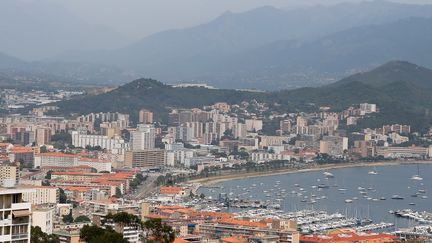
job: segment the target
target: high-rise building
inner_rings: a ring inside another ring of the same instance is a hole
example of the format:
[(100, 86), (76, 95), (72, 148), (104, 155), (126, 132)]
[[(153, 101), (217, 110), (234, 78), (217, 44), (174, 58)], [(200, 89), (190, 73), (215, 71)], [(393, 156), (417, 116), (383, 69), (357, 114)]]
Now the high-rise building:
[(333, 156), (340, 156), (344, 154), (344, 151), (348, 149), (348, 139), (347, 137), (333, 136), (324, 136), (322, 140), (320, 142), (320, 153), (327, 154)]
[(37, 128), (36, 131), (36, 144), (38, 145), (42, 145), (49, 144), (51, 140), (51, 132), (49, 128)]
[(136, 130), (130, 132), (130, 147), (132, 151), (142, 150), (153, 149), (155, 146), (155, 129), (153, 125), (147, 124), (139, 124)]
[(0, 165), (0, 185), (3, 185), (3, 182), (6, 180), (11, 180), (18, 184), (19, 180), (19, 176), (20, 170), (19, 172), (19, 167), (15, 165)]
[(149, 124), (153, 123), (153, 112), (150, 111), (145, 109), (143, 109), (139, 111), (139, 123)]
[(136, 168), (137, 167), (141, 168), (150, 167), (159, 167), (164, 165), (165, 163), (165, 150), (157, 149), (150, 149), (148, 150), (141, 150), (127, 151), (125, 157), (125, 166), (132, 168)]
[(0, 216), (2, 220), (0, 220), (0, 242), (25, 242), (30, 243), (31, 221), (32, 210), (31, 203), (24, 202), (22, 196), (24, 192), (29, 192), (30, 190), (15, 188), (11, 187), (11, 188), (0, 187), (0, 201), (1, 209)]

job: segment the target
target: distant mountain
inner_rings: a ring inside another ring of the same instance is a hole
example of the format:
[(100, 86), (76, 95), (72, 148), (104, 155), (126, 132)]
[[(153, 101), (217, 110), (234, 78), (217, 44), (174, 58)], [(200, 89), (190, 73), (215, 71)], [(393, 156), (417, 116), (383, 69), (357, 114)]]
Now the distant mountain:
[(355, 82), (359, 82), (369, 86), (378, 88), (386, 85), (390, 85), (396, 83), (404, 82), (408, 84), (411, 84), (419, 88), (432, 89), (432, 70), (404, 61), (392, 61), (370, 71), (363, 73), (359, 73), (346, 78), (339, 81), (329, 87), (343, 85), (347, 83)]
[(409, 18), (392, 23), (381, 25), (375, 25), (359, 27), (333, 34), (315, 41), (304, 43), (293, 43), (289, 41), (281, 41), (229, 58), (217, 68), (223, 69), (235, 76), (241, 76), (257, 86), (261, 84), (264, 89), (266, 84), (273, 88), (286, 87), (286, 83), (301, 86), (301, 82), (308, 82), (314, 84), (324, 84), (329, 82), (326, 78), (333, 78), (372, 68), (391, 60), (406, 60), (432, 68), (432, 56), (427, 54), (432, 52), (432, 46), (428, 43), (432, 43), (432, 18)]
[(139, 109), (146, 108), (154, 111), (160, 119), (166, 119), (168, 108), (184, 108), (199, 107), (222, 101), (228, 102), (233, 104), (254, 99), (267, 103), (275, 109), (284, 112), (307, 111), (318, 111), (320, 106), (330, 106), (336, 109), (344, 109), (351, 105), (367, 102), (379, 104), (380, 114), (361, 122), (360, 126), (375, 127), (392, 122), (410, 124), (416, 129), (420, 130), (430, 125), (431, 117), (428, 110), (432, 108), (432, 70), (427, 69), (407, 62), (399, 61), (393, 61), (368, 72), (357, 74), (330, 85), (314, 88), (304, 88), (292, 90), (269, 92), (250, 92), (231, 90), (198, 88), (194, 87), (183, 88), (169, 86), (154, 80), (146, 79), (137, 80), (104, 94), (89, 96), (75, 100), (64, 101), (57, 103), (62, 115), (83, 114), (93, 112), (120, 111), (131, 114), (133, 120), (136, 120)]
[(38, 89), (70, 87), (104, 86), (115, 85), (136, 79), (138, 76), (132, 72), (115, 67), (100, 64), (53, 62), (27, 62), (0, 52), (0, 88)]
[[(228, 12), (209, 23), (190, 28), (162, 32), (148, 37), (131, 45), (112, 51), (74, 52), (56, 57), (55, 60), (102, 63), (134, 70), (141, 74), (174, 83), (184, 82), (206, 82), (219, 87), (274, 89), (316, 85), (332, 82), (348, 74), (376, 66), (392, 59), (398, 59), (400, 55), (391, 55), (392, 36), (385, 36), (386, 33), (392, 35), (399, 31), (401, 35), (394, 35), (395, 41), (400, 42), (402, 36), (406, 45), (415, 44), (420, 41), (429, 39), (430, 35), (416, 35), (417, 38), (407, 38), (418, 34), (405, 27), (422, 23), (413, 22), (408, 26), (396, 26), (405, 22), (394, 22), (404, 18), (417, 17), (432, 17), (432, 5), (414, 5), (380, 1), (366, 1), (359, 3), (346, 3), (330, 6), (318, 6), (293, 10), (282, 10), (269, 7), (264, 7), (241, 13)], [(374, 38), (374, 34), (381, 32), (387, 28), (392, 28), (390, 34), (388, 31)], [(364, 48), (367, 52), (358, 57), (354, 56)], [(421, 58), (428, 59), (423, 57), (418, 57), (411, 61), (417, 61)], [(429, 64), (427, 59), (420, 64)], [(399, 42), (394, 48), (401, 47)]]
[(55, 1), (41, 0), (2, 0), (0, 3), (0, 29), (2, 38), (0, 38), (0, 52), (6, 52), (11, 55), (17, 56), (21, 58), (34, 60), (49, 57), (70, 50), (89, 50), (109, 48), (117, 48), (125, 44), (122, 35), (104, 26), (97, 26), (88, 24), (62, 7), (56, 4)]

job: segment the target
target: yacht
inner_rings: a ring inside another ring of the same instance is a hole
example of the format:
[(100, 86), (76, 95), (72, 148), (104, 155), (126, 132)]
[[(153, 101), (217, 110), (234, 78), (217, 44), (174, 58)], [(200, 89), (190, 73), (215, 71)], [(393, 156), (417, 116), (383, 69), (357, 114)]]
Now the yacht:
[(391, 198), (397, 200), (401, 200), (405, 198), (399, 195), (393, 195)]
[(323, 172), (323, 175), (328, 178), (332, 178), (335, 176), (331, 173), (326, 171), (327, 172)]
[(424, 179), (418, 175), (414, 175), (409, 179), (414, 180), (420, 181)]
[(350, 199), (346, 199), (345, 202), (346, 203), (352, 203), (354, 201)]
[(370, 171), (367, 173), (370, 175), (378, 175), (378, 172), (374, 170)]

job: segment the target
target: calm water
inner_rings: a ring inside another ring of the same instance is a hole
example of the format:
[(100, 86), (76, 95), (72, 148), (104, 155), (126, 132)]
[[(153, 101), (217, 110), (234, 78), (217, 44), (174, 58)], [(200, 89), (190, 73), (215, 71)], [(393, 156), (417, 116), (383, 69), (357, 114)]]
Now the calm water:
[[(234, 180), (217, 184), (222, 188), (200, 188), (200, 193), (217, 198), (220, 193), (230, 194), (230, 198), (276, 201), (277, 198), (281, 199), (280, 205), (282, 210), (291, 211), (306, 209), (326, 210), (330, 213), (339, 212), (351, 217), (369, 218), (377, 222), (383, 221), (395, 223), (397, 227), (405, 227), (413, 222), (395, 217), (388, 211), (408, 208), (419, 211), (427, 211), (432, 212), (432, 165), (405, 165), (351, 168), (327, 170), (335, 176), (328, 179), (323, 175), (323, 171), (289, 174)], [(320, 199), (313, 205), (302, 201), (306, 195), (309, 199), (312, 195), (319, 197), (325, 196), (327, 199)], [(409, 179), (414, 175), (418, 174), (418, 167), (423, 181)], [(370, 200), (360, 194), (359, 187), (364, 187)], [(427, 192), (416, 197), (411, 197), (419, 190), (424, 190)], [(390, 198), (396, 194), (402, 196), (404, 200), (395, 200)], [(327, 189), (315, 188), (320, 184), (330, 185)], [(368, 175), (370, 170), (376, 170), (379, 175)], [(372, 199), (380, 199), (383, 196), (386, 200), (373, 201)], [(352, 199), (353, 203), (346, 203), (345, 199)], [(285, 189), (285, 198), (279, 194)], [(292, 194), (292, 191), (299, 192), (303, 195)], [(425, 199), (420, 196), (429, 197)]]

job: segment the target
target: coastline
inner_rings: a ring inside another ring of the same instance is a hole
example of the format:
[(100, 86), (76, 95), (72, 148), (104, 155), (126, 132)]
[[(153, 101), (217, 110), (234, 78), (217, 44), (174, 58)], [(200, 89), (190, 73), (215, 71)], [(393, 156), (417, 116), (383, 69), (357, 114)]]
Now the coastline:
[(386, 166), (401, 165), (424, 164), (432, 164), (432, 160), (417, 161), (395, 160), (390, 161), (368, 162), (358, 162), (335, 164), (331, 164), (319, 165), (311, 168), (303, 169), (296, 169), (290, 168), (270, 171), (260, 172), (246, 172), (237, 174), (233, 174), (218, 176), (196, 179), (188, 181), (188, 183), (196, 183), (200, 184), (199, 187), (206, 186), (212, 186), (212, 185), (232, 180), (235, 180), (251, 178), (271, 176), (278, 175), (299, 173), (303, 173), (333, 169), (353, 168), (360, 167), (377, 167)]

